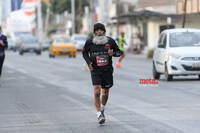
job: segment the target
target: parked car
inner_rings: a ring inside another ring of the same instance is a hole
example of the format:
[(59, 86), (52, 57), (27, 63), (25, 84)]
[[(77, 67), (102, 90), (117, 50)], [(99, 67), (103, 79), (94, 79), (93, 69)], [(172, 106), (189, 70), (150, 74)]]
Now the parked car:
[(81, 51), (83, 48), (88, 37), (86, 36), (88, 35), (75, 34), (72, 36), (72, 40), (75, 44), (76, 49), (79, 51)]
[(154, 52), (153, 59), (153, 76), (155, 79), (159, 79), (161, 74), (165, 75), (167, 81), (173, 80), (173, 76), (179, 76), (184, 75), (182, 76), (193, 75), (198, 75), (198, 76), (200, 80), (200, 30), (196, 29), (169, 29), (171, 30), (166, 30), (162, 32), (159, 39), (158, 44)]
[(47, 39), (43, 41), (42, 46), (42, 50), (48, 50), (51, 43), (51, 40), (49, 39)]
[(60, 55), (68, 55), (70, 57), (76, 57), (76, 53), (77, 51), (74, 44), (70, 38), (68, 37), (56, 37), (52, 42), (50, 45), (49, 50), (49, 56), (50, 58), (53, 57)]
[(42, 54), (41, 53), (41, 51), (38, 40), (34, 37), (22, 37), (21, 39), (20, 37), (19, 50), (19, 54), (22, 55), (26, 52), (33, 52), (37, 54), (38, 55)]

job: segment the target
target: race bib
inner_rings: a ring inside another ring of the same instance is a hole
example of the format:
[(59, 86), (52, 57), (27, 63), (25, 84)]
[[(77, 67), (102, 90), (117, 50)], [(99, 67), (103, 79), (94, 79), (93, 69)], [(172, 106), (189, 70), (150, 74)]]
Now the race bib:
[(108, 57), (109, 56), (103, 55), (99, 55), (101, 56), (96, 56), (96, 60), (97, 66), (104, 66), (108, 65), (109, 60)]

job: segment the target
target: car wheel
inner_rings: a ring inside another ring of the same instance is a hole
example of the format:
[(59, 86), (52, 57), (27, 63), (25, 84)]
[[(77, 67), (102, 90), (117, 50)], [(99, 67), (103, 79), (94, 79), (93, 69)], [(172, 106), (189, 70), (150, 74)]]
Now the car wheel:
[(18, 53), (22, 56), (24, 54), (23, 51), (21, 51)]
[(74, 55), (73, 58), (76, 58), (76, 55)]
[(53, 58), (56, 57), (51, 54), (49, 54), (49, 58)]
[(37, 55), (41, 55), (41, 51), (37, 51), (36, 53)]
[(165, 64), (165, 77), (167, 81), (172, 81), (173, 80), (173, 76), (171, 75), (169, 75), (168, 71), (167, 64)]
[(159, 80), (160, 78), (160, 73), (157, 72), (155, 66), (154, 62), (153, 64), (153, 78)]

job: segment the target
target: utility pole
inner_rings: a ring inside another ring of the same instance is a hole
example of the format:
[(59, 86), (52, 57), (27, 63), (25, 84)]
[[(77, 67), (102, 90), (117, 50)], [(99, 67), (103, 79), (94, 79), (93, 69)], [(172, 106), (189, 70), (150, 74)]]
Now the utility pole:
[(90, 28), (91, 26), (91, 31), (93, 31), (93, 28), (92, 30), (94, 23), (94, 0), (90, 0), (90, 15), (91, 23)]
[(119, 0), (116, 0), (116, 20), (117, 32), (117, 36), (119, 36)]
[(72, 35), (75, 34), (75, 0), (71, 0), (71, 7), (72, 21)]
[(50, 2), (47, 3), (48, 8), (47, 9), (47, 13), (45, 23), (45, 31), (44, 29), (45, 33), (45, 38), (46, 36), (46, 35), (49, 23), (50, 11)]
[(42, 24), (41, 11), (41, 0), (38, 0), (38, 4), (37, 13), (38, 19), (37, 17), (38, 29), (38, 38), (40, 46), (41, 49), (42, 47), (42, 41), (43, 35)]
[(184, 10), (183, 19), (182, 28), (185, 28), (186, 17), (187, 13), (187, 0), (185, 0), (184, 5)]
[(79, 0), (78, 14), (79, 17), (78, 18), (77, 27), (79, 33), (81, 31), (82, 19), (82, 0)]

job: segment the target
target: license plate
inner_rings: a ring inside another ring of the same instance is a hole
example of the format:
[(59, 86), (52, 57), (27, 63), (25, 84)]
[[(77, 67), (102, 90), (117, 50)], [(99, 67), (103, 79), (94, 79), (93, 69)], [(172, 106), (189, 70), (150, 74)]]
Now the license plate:
[(31, 52), (34, 52), (34, 49), (30, 49), (27, 51)]
[(200, 68), (200, 62), (197, 62), (192, 64), (192, 68)]
[(66, 51), (59, 52), (62, 54), (66, 54), (70, 52), (67, 51)]

